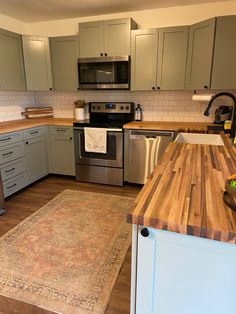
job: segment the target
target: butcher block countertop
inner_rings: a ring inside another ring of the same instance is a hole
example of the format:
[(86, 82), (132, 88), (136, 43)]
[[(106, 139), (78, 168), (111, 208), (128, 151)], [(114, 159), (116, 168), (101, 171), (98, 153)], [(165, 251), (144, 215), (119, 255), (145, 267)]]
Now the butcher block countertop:
[(236, 244), (236, 213), (226, 206), (223, 201), (223, 195), (226, 178), (236, 172), (236, 148), (230, 144), (229, 140), (225, 135), (221, 135), (226, 146), (200, 145), (192, 144), (170, 143), (168, 147), (148, 181), (139, 194), (131, 211), (128, 215), (128, 222), (135, 224), (151, 227), (194, 236), (232, 243)]
[(18, 131), (25, 129), (30, 128), (47, 125), (56, 125), (69, 126), (73, 126), (74, 119), (70, 118), (41, 118), (39, 119), (24, 119), (8, 121), (4, 122), (0, 122), (0, 134), (1, 134), (9, 132)]
[(207, 132), (207, 126), (214, 126), (214, 124), (212, 123), (196, 122), (183, 122), (153, 121), (144, 121), (138, 122), (134, 121), (126, 124), (124, 126), (125, 129), (135, 129), (156, 130), (170, 130), (182, 132)]

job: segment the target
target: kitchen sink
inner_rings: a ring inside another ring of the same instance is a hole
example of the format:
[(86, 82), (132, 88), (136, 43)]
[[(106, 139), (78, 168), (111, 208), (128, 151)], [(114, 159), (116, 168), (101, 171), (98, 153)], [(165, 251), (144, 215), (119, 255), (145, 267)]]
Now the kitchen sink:
[(214, 145), (218, 145), (223, 146), (224, 144), (224, 143), (220, 135), (214, 134), (207, 134), (189, 133), (179, 133), (176, 138), (175, 141), (175, 142), (180, 143), (199, 144)]

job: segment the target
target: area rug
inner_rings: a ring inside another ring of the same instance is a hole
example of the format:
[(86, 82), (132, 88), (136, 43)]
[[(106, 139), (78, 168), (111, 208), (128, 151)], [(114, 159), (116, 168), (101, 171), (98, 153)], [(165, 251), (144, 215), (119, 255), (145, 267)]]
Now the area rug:
[(126, 222), (127, 212), (133, 202), (133, 198), (96, 193), (71, 190), (65, 190), (54, 199), (0, 238), (0, 294), (4, 296), (32, 304), (57, 313), (72, 314), (104, 313), (113, 287), (131, 242), (131, 228)]

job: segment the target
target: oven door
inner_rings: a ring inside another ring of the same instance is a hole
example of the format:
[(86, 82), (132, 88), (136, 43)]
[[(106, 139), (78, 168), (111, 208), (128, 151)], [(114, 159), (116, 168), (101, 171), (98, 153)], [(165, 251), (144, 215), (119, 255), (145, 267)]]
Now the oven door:
[(74, 138), (75, 156), (75, 160), (76, 164), (110, 167), (123, 168), (123, 129), (107, 129), (107, 154), (86, 152), (85, 149), (85, 144), (84, 129), (79, 127), (74, 129)]

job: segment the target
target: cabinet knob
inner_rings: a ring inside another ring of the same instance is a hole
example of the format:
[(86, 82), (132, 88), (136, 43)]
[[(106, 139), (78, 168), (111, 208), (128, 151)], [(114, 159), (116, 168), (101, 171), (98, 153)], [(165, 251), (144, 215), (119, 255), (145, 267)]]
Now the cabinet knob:
[(155, 90), (155, 87), (153, 85), (152, 90)]
[(149, 232), (148, 228), (143, 228), (141, 231), (141, 235), (144, 237), (148, 237), (149, 236)]
[(208, 86), (206, 85), (205, 84), (204, 89), (208, 89)]
[(105, 56), (107, 56), (107, 53), (105, 53)]
[(103, 56), (103, 53), (100, 53), (101, 56)]
[(80, 90), (79, 86), (77, 89), (78, 90)]
[(52, 91), (52, 88), (50, 86), (49, 90)]
[(25, 141), (25, 144), (29, 144), (28, 140), (26, 143)]
[(74, 138), (70, 137), (70, 141), (71, 140)]
[(160, 87), (158, 85), (157, 89), (160, 90)]

